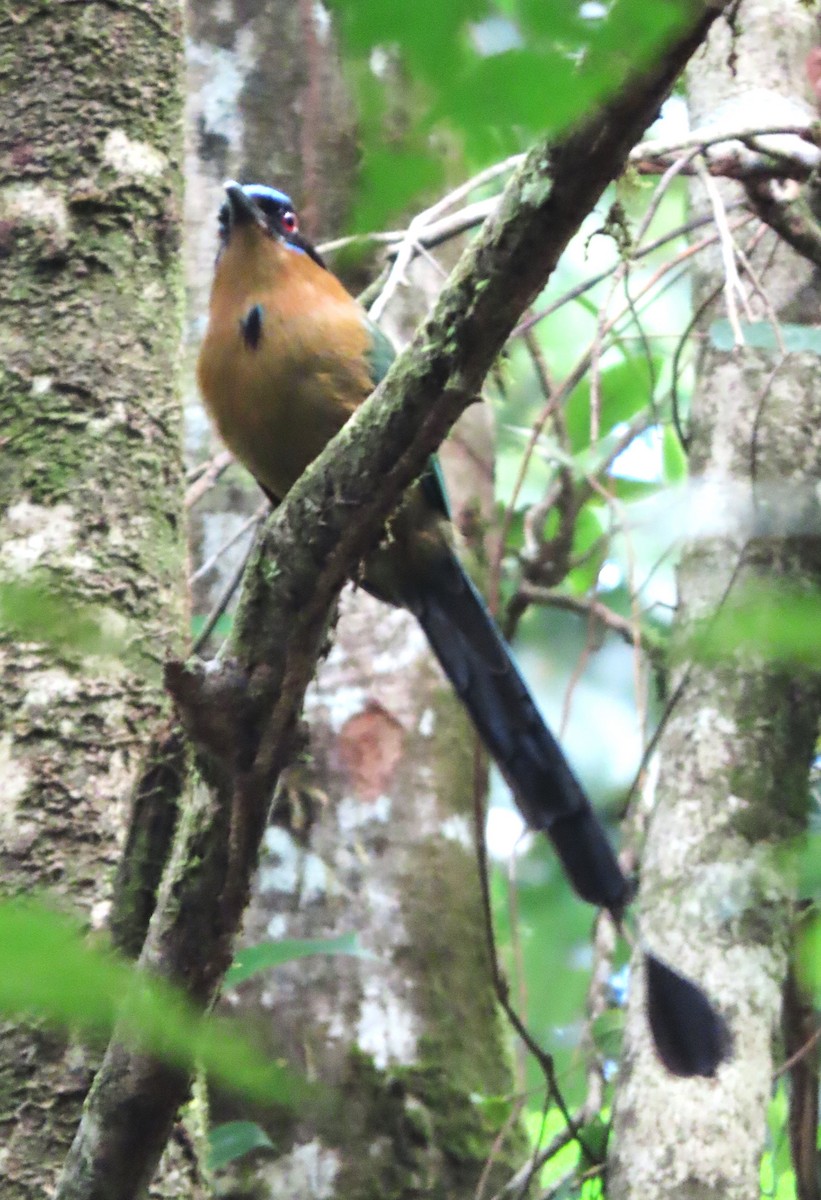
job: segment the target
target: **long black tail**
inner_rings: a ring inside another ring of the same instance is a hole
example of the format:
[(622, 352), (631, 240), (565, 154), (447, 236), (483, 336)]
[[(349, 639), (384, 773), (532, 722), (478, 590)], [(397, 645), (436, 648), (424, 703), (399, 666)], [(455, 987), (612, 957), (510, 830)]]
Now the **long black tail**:
[[(583, 899), (608, 909), (619, 920), (632, 894), (600, 822), (560, 748), (541, 717), (507, 647), (478, 593), (454, 556), (438, 560), (435, 576), (429, 576), (408, 600), (444, 670), (467, 709), (481, 737), (513, 791), (525, 820), (531, 828), (543, 830), (550, 837), (573, 887)], [(725, 1022), (697, 985), (645, 951), (648, 1018), (660, 1058), (672, 1073), (683, 1076), (712, 1076), (733, 1047)]]
[(438, 562), (435, 577), (426, 579), (410, 603), (439, 661), (469, 713), (478, 732), (512, 790), (528, 825), (549, 835), (573, 887), (584, 900), (609, 909), (618, 919), (629, 899), (630, 890), (600, 822), (558, 744), (541, 717), (505, 643), (475, 588), (453, 555)]

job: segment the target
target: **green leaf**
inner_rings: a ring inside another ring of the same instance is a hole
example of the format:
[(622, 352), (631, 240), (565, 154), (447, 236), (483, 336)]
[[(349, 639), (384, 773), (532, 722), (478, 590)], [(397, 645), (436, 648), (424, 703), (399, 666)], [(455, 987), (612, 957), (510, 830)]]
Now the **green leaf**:
[(552, 0), (548, 5), (542, 0), (519, 0), (518, 7), (521, 23), (524, 30), (532, 35), (546, 37), (561, 43), (577, 46), (590, 36), (594, 26), (581, 17), (579, 0)]
[(224, 1019), (204, 1018), (184, 994), (163, 980), (149, 976), (109, 951), (86, 945), (77, 923), (44, 907), (40, 902), (15, 900), (0, 903), (0, 1012), (11, 1019), (25, 1016), (102, 1041), (116, 1031), (118, 1039), (137, 1049), (189, 1071), (198, 1063), (218, 1082), (259, 1102), (293, 1104), (315, 1089), (285, 1069), (267, 1060)]
[(447, 119), (456, 123), (467, 136), (469, 146), (474, 152), (488, 149), (487, 130), (521, 127), (527, 130), (558, 129), (568, 124), (578, 112), (578, 69), (567, 55), (552, 49), (543, 51), (521, 48), (477, 59), (458, 81), (458, 85), (443, 91), (433, 119)]
[(768, 1149), (762, 1157), (760, 1175), (762, 1196), (771, 1197), (775, 1200), (796, 1200), (795, 1177), (792, 1165), (790, 1140), (787, 1134), (788, 1109), (787, 1092), (784, 1079), (782, 1076), (769, 1105), (767, 1116), (768, 1138)]
[[(508, 526), (505, 547), (506, 554), (518, 554), (524, 549), (524, 520), (526, 513), (525, 508), (518, 508), (512, 514)], [(498, 526), (501, 529), (506, 511), (506, 505), (498, 504), (496, 509)]]
[[(784, 349), (788, 352), (809, 352), (821, 355), (821, 329), (816, 326), (811, 326), (787, 323), (778, 325)], [(780, 351), (781, 347), (776, 331), (771, 322), (740, 322), (740, 328), (746, 345), (753, 348)], [(734, 330), (727, 319), (713, 321), (709, 329), (710, 340), (716, 349), (729, 352), (736, 348)]]
[(636, 501), (646, 500), (657, 495), (661, 490), (661, 485), (656, 482), (617, 475), (609, 475), (607, 479), (607, 489), (619, 500), (625, 503)]
[[(599, 398), (599, 436), (607, 434), (614, 426), (629, 419), (648, 404), (652, 390), (650, 365), (645, 357), (636, 356), (627, 359), (604, 370), (601, 375)], [(590, 382), (588, 377), (573, 392), (568, 401), (565, 412), (567, 429), (574, 454), (580, 453), (590, 445)]]
[[(821, 832), (816, 829), (812, 829), (802, 840), (798, 855), (798, 895), (803, 899), (816, 900), (821, 894)], [(816, 813), (820, 810), (816, 796), (813, 805)]]
[[(212, 632), (212, 636), (218, 641), (228, 636), (233, 626), (234, 619), (233, 614), (227, 613), (222, 613), (218, 619)], [(207, 614), (193, 614), (191, 620), (191, 630), (192, 636), (196, 639), (204, 628), (207, 617)]]
[(665, 483), (674, 484), (682, 482), (687, 477), (687, 457), (674, 426), (666, 425), (663, 430), (662, 443), (662, 461)]
[[(501, 7), (484, 0), (420, 0), (413, 4), (386, 3), (382, 0), (331, 0), (352, 77), (359, 92), (360, 136), (364, 162), (387, 147), (400, 154), (409, 149), (424, 153), (438, 167), (444, 160), (460, 169), (459, 154), (463, 147), (478, 165), (524, 147), (535, 133), (559, 133), (585, 114), (640, 65), (659, 52), (683, 20), (691, 16), (690, 0), (665, 0), (664, 4), (648, 5), (645, 0), (611, 0), (601, 17), (585, 18), (577, 0), (510, 0)], [(387, 191), (379, 192), (380, 181), (371, 174), (356, 209), (358, 230), (366, 227), (366, 214), (379, 225), (392, 210)], [(397, 179), (386, 173), (380, 180), (397, 204), (407, 205), (411, 199), (412, 174)], [(377, 88), (395, 91), (401, 80), (402, 101), (384, 105), (380, 116), (374, 94)]]
[[(541, 1105), (537, 1108), (524, 1110), (524, 1122), (529, 1139), (536, 1151), (543, 1147), (565, 1128), (565, 1122), (557, 1108), (552, 1107), (544, 1114)], [(577, 1143), (571, 1141), (545, 1163), (539, 1173), (539, 1183), (545, 1188), (553, 1186), (570, 1170), (577, 1165), (580, 1157)]]
[(802, 985), (814, 997), (817, 1007), (821, 998), (821, 914), (814, 913), (811, 917), (804, 919), (800, 925), (796, 939), (795, 958), (796, 973)]
[(22, 641), (46, 644), (73, 657), (125, 658), (135, 632), (121, 613), (114, 609), (80, 602), (57, 589), (52, 581), (43, 574), (25, 581), (11, 580), (0, 582), (0, 630)]
[(610, 1130), (609, 1123), (604, 1122), (599, 1116), (595, 1116), (582, 1127), (583, 1139), (590, 1152), (592, 1163), (605, 1161)]
[(362, 154), (358, 194), (351, 223), (353, 232), (363, 232), (380, 227), (387, 215), (405, 208), (411, 199), (420, 193), (440, 184), (443, 178), (443, 165), (440, 159), (435, 158), (427, 151), (398, 147), (370, 146)]
[(594, 585), (598, 577), (607, 549), (602, 537), (605, 528), (603, 508), (600, 501), (596, 499), (585, 504), (577, 515), (573, 536), (572, 555), (578, 565), (574, 566), (567, 576), (567, 582), (573, 594), (578, 595), (586, 594)]
[(383, 0), (339, 0), (331, 6), (338, 15), (343, 38), (349, 48), (367, 54), (375, 47), (400, 47), (405, 60), (412, 69), (427, 77), (434, 78), (443, 67), (453, 68), (452, 56), (469, 19), (478, 19), (490, 10), (486, 0), (414, 0), (413, 4), (387, 3)]
[(334, 938), (320, 939), (287, 939), (265, 942), (244, 948), (236, 957), (225, 978), (225, 986), (236, 986), (264, 970), (305, 957), (324, 954), (374, 958), (372, 954), (361, 947), (356, 934), (348, 933)]
[(514, 1106), (510, 1096), (497, 1096), (473, 1096), (472, 1100), (475, 1107), (482, 1113), (488, 1124), (496, 1128), (501, 1128), (510, 1120), (514, 1110)]
[(767, 587), (760, 585), (749, 587), (726, 602), (718, 613), (697, 624), (688, 636), (682, 650), (703, 661), (721, 661), (747, 652), (756, 659), (762, 658), (821, 669), (821, 594), (817, 591), (799, 591), (785, 587)]
[(211, 1129), (208, 1136), (209, 1146), (208, 1164), (211, 1170), (218, 1170), (253, 1150), (263, 1147), (274, 1149), (273, 1144), (265, 1132), (256, 1123), (245, 1121), (236, 1121), (217, 1125)]
[(574, 528), (573, 541), (573, 556), (577, 557), (584, 554), (600, 540), (605, 528), (601, 501), (596, 499), (586, 503), (580, 510), (577, 516)]
[(595, 1019), (590, 1030), (597, 1049), (606, 1057), (613, 1060), (618, 1059), (623, 1036), (626, 1017), (623, 1009), (607, 1009)]

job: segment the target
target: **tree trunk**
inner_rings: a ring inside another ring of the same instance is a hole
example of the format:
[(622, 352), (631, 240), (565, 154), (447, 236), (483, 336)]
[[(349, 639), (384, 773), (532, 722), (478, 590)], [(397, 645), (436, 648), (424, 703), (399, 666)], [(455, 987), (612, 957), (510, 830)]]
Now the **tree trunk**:
[[(793, 909), (794, 887), (784, 863), (785, 844), (806, 826), (808, 772), (819, 721), (819, 681), (767, 660), (752, 647), (719, 663), (694, 660), (673, 681), (681, 690), (660, 742), (661, 775), (641, 871), (641, 930), (650, 947), (702, 982), (731, 1024), (735, 1052), (713, 1082), (676, 1080), (665, 1072), (651, 1050), (643, 1012), (643, 981), (634, 977), (615, 1112), (615, 1145), (610, 1164), (610, 1197), (745, 1198), (757, 1195)], [(691, 414), (689, 456), (693, 478), (707, 488), (715, 513), (726, 515), (726, 532), (688, 544), (682, 557), (677, 632), (685, 639), (701, 621), (758, 584), (803, 589), (821, 581), (817, 502), (812, 493), (821, 472), (821, 404), (816, 356), (742, 347), (723, 352), (706, 333)], [(741, 3), (732, 32), (725, 22), (716, 23), (706, 49), (695, 57), (688, 84), (694, 125), (719, 116), (733, 129), (777, 123), (785, 102), (804, 104), (804, 61), (814, 35), (813, 19), (798, 0)], [(768, 304), (785, 320), (818, 323), (817, 290), (808, 309), (805, 290), (813, 268), (769, 234), (755, 263)], [(723, 285), (724, 270), (718, 250), (697, 282), (697, 304)], [(725, 316), (722, 298), (709, 306), (702, 327)], [(754, 319), (769, 322), (768, 306), (752, 296)], [(694, 199), (701, 209), (707, 204), (703, 190)]]
[[(0, 548), (0, 588), (16, 587), (31, 612), (46, 594), (56, 605), (47, 627), (6, 628), (0, 640), (3, 889), (9, 893), (42, 889), (69, 908), (81, 908), (95, 928), (106, 924), (113, 875), (129, 813), (129, 791), (145, 749), (146, 734), (166, 712), (160, 667), (166, 652), (181, 653), (187, 616), (181, 576), (183, 557), (179, 404), (175, 386), (180, 332), (181, 15), (177, 4), (160, 0), (148, 10), (98, 4), (60, 5), (24, 0), (1, 16), (0, 123), (6, 177), (0, 196)], [(48, 1196), (75, 1129), (94, 1063), (82, 1047), (30, 1028), (6, 1026), (0, 1037), (0, 1070), (3, 1080), (0, 1186), (4, 1200)], [(65, 629), (74, 604), (87, 604), (116, 651), (94, 650)], [(193, 1195), (186, 1181), (190, 1171), (178, 1149), (157, 1194)]]
[[(434, 1189), (453, 1197), (473, 1196), (498, 1129), (486, 1123), (476, 1095), (507, 1094), (511, 1086), (507, 1055), (492, 992), (473, 841), (473, 734), (431, 658), (415, 620), (356, 591), (347, 593), (329, 657), (321, 666), (308, 703), (308, 766), (295, 768), (279, 794), (243, 936), (246, 942), (355, 933), (368, 957), (302, 959), (251, 981), (228, 995), (228, 1008), (254, 1027), (268, 1051), (329, 1084), (340, 1101), (328, 1110), (289, 1123), (217, 1097), (214, 1120), (253, 1116), (268, 1132), (276, 1147), (235, 1163), (219, 1185), (231, 1195), (356, 1197), (375, 1194), (403, 1197)], [(237, 30), (214, 24), (210, 6), (194, 4), (191, 15), (189, 149), (191, 168), (189, 283), (195, 328), (212, 270), (216, 216), (225, 175), (271, 183), (293, 194), (309, 236), (333, 236), (350, 195), (354, 119), (342, 85), (333, 40), (290, 7), (268, 0)], [(465, 424), (444, 455), (462, 476), (471, 462), (470, 490), (492, 503), (491, 468), (477, 484), (476, 462), (490, 463), (487, 415), (475, 409), (466, 415), (472, 452), (463, 448)], [(213, 492), (194, 514), (195, 541), (207, 558), (236, 516), (236, 474), (229, 494)], [(242, 80), (234, 104), (215, 107), (214, 61), (234, 65)], [(432, 299), (415, 276), (413, 315), (391, 313), (391, 334), (407, 335)], [(498, 1152), (490, 1186), (513, 1172), (517, 1133)], [(207, 580), (211, 600), (219, 593), (230, 564)], [(455, 505), (473, 506), (464, 483)], [(231, 121), (219, 126), (213, 112), (231, 112)], [(244, 511), (259, 503), (255, 485)]]

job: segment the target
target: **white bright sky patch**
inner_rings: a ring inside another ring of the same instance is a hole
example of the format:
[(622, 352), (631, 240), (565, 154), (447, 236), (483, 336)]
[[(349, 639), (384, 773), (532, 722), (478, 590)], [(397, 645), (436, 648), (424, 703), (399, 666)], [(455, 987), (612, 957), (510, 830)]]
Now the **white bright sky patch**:
[(233, 148), (241, 144), (243, 126), (238, 115), (240, 111), (239, 98), (248, 72), (254, 63), (255, 38), (249, 27), (238, 34), (232, 50), (190, 40), (187, 47), (187, 61), (196, 71), (201, 83), (199, 92), (204, 126), (211, 133), (223, 136)]
[(349, 719), (361, 713), (365, 708), (368, 698), (368, 689), (359, 685), (341, 686), (335, 689), (322, 689), (314, 682), (310, 686), (306, 695), (305, 707), (310, 711), (320, 703), (325, 710), (325, 715), (333, 731), (338, 734)]
[(286, 916), (280, 913), (276, 913), (270, 918), (266, 927), (266, 933), (271, 939), (278, 940), (284, 938), (287, 932), (288, 924)]
[(330, 14), (323, 4), (319, 3), (314, 3), (312, 10), (314, 24), (320, 41), (324, 43), (327, 41), (330, 31)]
[[(630, 444), (613, 462), (612, 473), (617, 476), (651, 482), (659, 481), (660, 475), (662, 446), (660, 429), (653, 427), (634, 439)], [(622, 425), (613, 429), (616, 435), (623, 431), (627, 426)]]
[(521, 815), (515, 809), (493, 804), (488, 810), (486, 826), (486, 839), (488, 854), (496, 861), (506, 861), (512, 857), (526, 851), (531, 839)]
[(507, 17), (496, 15), (469, 26), (469, 33), (478, 54), (485, 56), (491, 56), (522, 47), (524, 43), (521, 32), (516, 24)]
[(624, 576), (623, 570), (619, 564), (613, 561), (606, 561), (602, 566), (598, 574), (597, 587), (603, 591), (609, 591), (613, 590), (620, 585), (623, 580)]
[(689, 117), (686, 102), (682, 96), (672, 96), (666, 100), (662, 106), (659, 117), (647, 132), (647, 137), (667, 141), (685, 137), (690, 129)]
[(260, 1169), (265, 1181), (266, 1195), (286, 1195), (311, 1197), (311, 1200), (330, 1200), (337, 1193), (334, 1183), (340, 1168), (340, 1157), (337, 1151), (325, 1148), (317, 1139), (299, 1146), (272, 1162), (265, 1163)]
[(463, 815), (455, 814), (443, 821), (441, 828), (441, 834), (446, 840), (455, 841), (466, 849), (471, 850), (473, 846), (473, 840), (470, 822)]
[(389, 57), (385, 50), (381, 47), (374, 47), (369, 58), (369, 63), (372, 73), (378, 78), (382, 78), (387, 71), (389, 63)]

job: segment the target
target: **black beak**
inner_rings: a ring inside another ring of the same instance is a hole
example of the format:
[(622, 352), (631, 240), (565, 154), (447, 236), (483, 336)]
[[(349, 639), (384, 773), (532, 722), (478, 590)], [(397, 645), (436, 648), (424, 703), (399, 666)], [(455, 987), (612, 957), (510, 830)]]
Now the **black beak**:
[(226, 194), (230, 229), (254, 223), (265, 229), (266, 225), (263, 215), (252, 200), (245, 192), (241, 185), (233, 180), (227, 180), (224, 185)]

